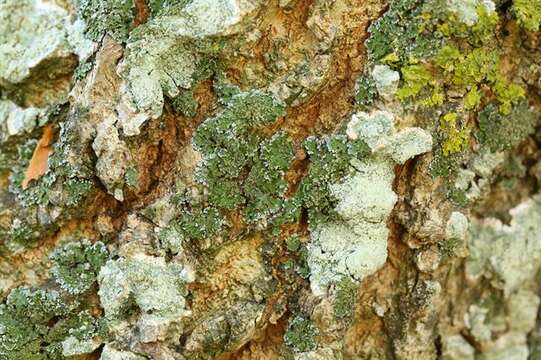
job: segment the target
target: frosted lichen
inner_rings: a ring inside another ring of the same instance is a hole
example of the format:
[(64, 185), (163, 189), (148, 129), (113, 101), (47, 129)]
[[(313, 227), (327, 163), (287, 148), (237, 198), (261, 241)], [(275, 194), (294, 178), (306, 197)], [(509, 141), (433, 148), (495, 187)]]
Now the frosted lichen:
[(514, 289), (526, 286), (536, 280), (535, 276), (541, 265), (541, 236), (537, 226), (541, 223), (541, 201), (540, 197), (534, 197), (522, 203), (510, 211), (512, 219), (509, 225), (505, 225), (499, 220), (490, 218), (483, 221), (473, 221), (470, 227), (470, 255), (466, 263), (466, 273), (469, 279), (477, 279), (482, 276), (490, 280), (494, 287), (503, 289), (507, 295), (512, 293)]
[(126, 54), (118, 70), (124, 81), (121, 89), (122, 99), (118, 109), (121, 124), (126, 135), (137, 135), (142, 124), (149, 118), (155, 119), (161, 116), (165, 97), (174, 98), (184, 90), (190, 89), (196, 80), (199, 64), (205, 62), (205, 49), (198, 48), (197, 43), (211, 36), (221, 36), (235, 33), (235, 27), (244, 17), (258, 8), (262, 2), (258, 0), (245, 1), (227, 0), (195, 0), (173, 11), (163, 12), (135, 31), (131, 36), (126, 47)]
[(108, 257), (108, 253), (104, 245), (100, 242), (92, 244), (87, 240), (83, 240), (78, 242), (70, 242), (63, 246), (56, 249), (51, 255), (51, 260), (54, 264), (50, 271), (62, 289), (74, 295), (80, 294), (89, 289), (92, 284), (96, 281), (97, 273)]
[[(184, 284), (192, 279), (190, 270), (178, 264), (172, 263), (166, 263), (164, 258), (150, 256), (142, 254), (136, 254), (129, 258), (121, 258), (117, 260), (110, 260), (102, 267), (98, 277), (100, 288), (98, 293), (106, 318), (109, 322), (109, 329), (115, 336), (130, 337), (137, 342), (147, 343), (165, 339), (170, 331), (178, 331), (178, 325), (182, 318), (190, 315), (190, 311), (186, 309)], [(138, 309), (139, 315), (133, 320), (126, 316), (132, 309)]]
[(40, 121), (40, 118), (43, 114), (43, 110), (35, 107), (23, 108), (19, 107), (14, 103), (8, 100), (0, 100), (0, 142), (6, 141), (10, 136), (21, 135), (26, 132), (27, 133), (33, 130), (37, 126)]
[(65, 25), (67, 14), (66, 10), (52, 3), (46, 3), (36, 0), (4, 0), (0, 6), (0, 83), (7, 83), (14, 84), (19, 83), (29, 76), (31, 70), (44, 60), (59, 57), (69, 56), (69, 47), (66, 38)]
[(396, 71), (392, 70), (389, 66), (385, 65), (375, 65), (372, 71), (372, 77), (375, 83), (376, 88), (379, 94), (386, 99), (391, 97), (395, 93), (398, 88), (398, 84), (400, 79), (400, 74)]
[(416, 155), (429, 151), (432, 146), (431, 136), (420, 128), (409, 128), (395, 133), (393, 115), (387, 112), (377, 111), (371, 114), (360, 113), (353, 116), (347, 128), (347, 134), (351, 140), (361, 139), (372, 149), (372, 155), (367, 159), (351, 159), (350, 166), (354, 169), (353, 174), (347, 176), (331, 186), (331, 191), (337, 202), (334, 209), (338, 215), (338, 220), (319, 224), (311, 232), (311, 241), (308, 247), (308, 263), (311, 272), (310, 279), (312, 291), (317, 295), (325, 294), (328, 284), (338, 282), (344, 276), (350, 276), (358, 282), (378, 270), (387, 260), (387, 241), (388, 235), (387, 220), (397, 200), (397, 195), (391, 190), (394, 177), (394, 164), (403, 162)]

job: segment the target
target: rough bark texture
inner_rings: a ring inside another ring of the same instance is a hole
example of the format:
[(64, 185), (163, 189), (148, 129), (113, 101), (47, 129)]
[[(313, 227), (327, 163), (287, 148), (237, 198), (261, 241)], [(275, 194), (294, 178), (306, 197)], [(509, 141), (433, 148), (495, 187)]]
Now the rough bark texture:
[(541, 359), (540, 277), (541, 261), (541, 60), (541, 0), (253, 0), (0, 0), (0, 351), (0, 359), (322, 359)]

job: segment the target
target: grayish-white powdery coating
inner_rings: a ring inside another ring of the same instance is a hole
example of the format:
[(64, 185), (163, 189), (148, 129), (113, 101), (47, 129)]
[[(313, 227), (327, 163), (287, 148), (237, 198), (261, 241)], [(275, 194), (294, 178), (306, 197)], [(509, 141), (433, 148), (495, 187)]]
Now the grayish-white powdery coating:
[(470, 26), (474, 25), (478, 20), (479, 16), (478, 15), (477, 9), (480, 5), (484, 7), (488, 13), (495, 12), (495, 5), (493, 1), (489, 0), (448, 0), (449, 9), (453, 12), (457, 14), (459, 20)]
[(105, 346), (100, 357), (100, 360), (143, 360), (146, 358), (145, 357), (137, 355), (131, 352), (117, 350), (113, 348), (109, 345), (105, 345)]
[(11, 136), (20, 135), (26, 132), (30, 132), (38, 125), (39, 117), (43, 113), (42, 109), (32, 107), (26, 108), (21, 108), (11, 101), (7, 100), (0, 100), (0, 142), (7, 140)]
[(315, 295), (325, 295), (330, 284), (338, 281), (344, 276), (350, 276), (355, 280), (360, 281), (378, 270), (387, 260), (387, 240), (389, 233), (387, 221), (398, 198), (391, 188), (394, 178), (394, 167), (396, 163), (402, 163), (412, 157), (430, 150), (432, 146), (431, 135), (419, 128), (409, 128), (396, 133), (394, 129), (394, 117), (390, 112), (376, 111), (372, 113), (359, 113), (353, 116), (347, 128), (347, 134), (350, 139), (363, 139), (374, 152), (368, 159), (359, 160), (355, 159), (351, 164), (355, 171), (353, 175), (346, 177), (339, 183), (331, 185), (331, 192), (337, 200), (336, 211), (339, 217), (336, 221), (319, 225), (311, 232), (311, 241), (308, 246), (311, 289)]
[(372, 71), (372, 78), (374, 79), (378, 93), (384, 98), (388, 98), (395, 94), (398, 88), (398, 85), (400, 80), (400, 76), (398, 72), (393, 70), (387, 65), (376, 65)]
[(69, 15), (65, 9), (49, 1), (37, 0), (8, 0), (0, 2), (0, 83), (18, 84), (30, 75), (31, 70), (46, 59), (63, 58), (75, 52), (81, 60), (89, 56), (94, 51), (94, 44), (90, 41), (83, 38), (83, 25), (79, 22), (71, 24), (69, 20)]
[[(183, 290), (183, 284), (193, 278), (184, 267), (173, 263), (166, 263), (164, 258), (150, 256), (142, 254), (136, 254), (128, 259), (109, 260), (101, 269), (98, 278), (100, 289), (98, 293), (106, 318), (112, 321), (121, 332), (127, 330), (130, 335), (136, 334), (138, 341), (146, 343), (163, 339), (167, 334), (170, 328), (184, 317), (190, 315), (190, 311), (185, 309), (185, 302)], [(140, 313), (135, 324), (123, 324), (125, 320), (121, 318), (123, 310), (126, 306), (130, 306), (130, 301), (134, 301)]]
[(443, 355), (446, 359), (453, 360), (471, 360), (475, 359), (475, 349), (460, 335), (442, 336), (443, 348)]
[(479, 281), (482, 276), (491, 281), (492, 286), (503, 290), (504, 294), (500, 312), (494, 314), (482, 301), (471, 306), (465, 319), (472, 335), (479, 342), (483, 344), (484, 351), (478, 358), (485, 360), (499, 360), (508, 359), (517, 360), (527, 359), (529, 355), (528, 335), (535, 326), (540, 300), (539, 296), (535, 293), (537, 286), (536, 276), (541, 267), (541, 234), (538, 229), (541, 222), (541, 197), (534, 196), (511, 210), (512, 219), (507, 226), (498, 219), (473, 220), (469, 230), (470, 254), (466, 262), (466, 275), (470, 281)]
[(468, 220), (466, 216), (460, 212), (454, 211), (451, 215), (446, 225), (445, 235), (446, 239), (453, 239), (464, 240), (466, 236), (468, 228)]
[(499, 220), (491, 218), (481, 221), (474, 221), (470, 227), (470, 255), (466, 263), (466, 275), (473, 280), (483, 276), (491, 280), (493, 285), (504, 290), (506, 294), (511, 294), (516, 288), (523, 288), (534, 282), (536, 273), (541, 267), (541, 231), (538, 230), (541, 223), (541, 198), (537, 196), (522, 203), (510, 211), (512, 219), (509, 225), (505, 225)]
[(151, 20), (145, 27), (145, 32), (128, 42), (124, 59), (117, 70), (123, 79), (121, 94), (121, 102), (117, 109), (124, 134), (128, 136), (139, 135), (142, 124), (149, 119), (155, 119), (162, 115), (165, 96), (172, 98), (178, 95), (181, 89), (189, 89), (193, 84), (193, 78), (200, 56), (186, 45), (186, 40), (201, 39), (206, 37), (228, 35), (236, 32), (236, 27), (244, 17), (257, 9), (261, 4), (262, 0), (193, 0), (180, 11), (172, 15), (163, 14)]
[(85, 340), (80, 340), (73, 336), (68, 336), (62, 343), (62, 354), (67, 357), (74, 356), (91, 353), (98, 348), (102, 343), (95, 341), (91, 339)]

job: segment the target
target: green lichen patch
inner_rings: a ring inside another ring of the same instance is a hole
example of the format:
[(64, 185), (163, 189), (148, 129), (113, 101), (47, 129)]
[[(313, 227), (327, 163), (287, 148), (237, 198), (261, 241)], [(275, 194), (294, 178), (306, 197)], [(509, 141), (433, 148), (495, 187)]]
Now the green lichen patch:
[(289, 168), (294, 156), (294, 149), (292, 141), (288, 135), (280, 132), (268, 137), (263, 134), (264, 127), (273, 123), (284, 114), (284, 105), (277, 102), (272, 96), (256, 91), (234, 95), (224, 111), (217, 116), (207, 120), (199, 126), (193, 138), (194, 148), (203, 154), (203, 160), (199, 163), (195, 173), (195, 180), (208, 188), (208, 202), (211, 207), (226, 211), (244, 207), (245, 219), (252, 224), (262, 220), (273, 220), (291, 211), (293, 203), (283, 198), (287, 188), (285, 173)]
[(353, 316), (356, 299), (356, 294), (358, 285), (349, 277), (344, 277), (336, 284), (336, 294), (334, 306), (334, 312), (336, 317), (341, 318), (350, 318)]
[(194, 211), (188, 212), (182, 215), (179, 220), (176, 227), (178, 231), (183, 239), (191, 239), (200, 240), (218, 235), (222, 231), (224, 224), (223, 218), (217, 209), (210, 207), (199, 211)]
[(513, 0), (512, 8), (515, 15), (517, 19), (518, 24), (524, 28), (529, 31), (537, 31), (541, 24), (541, 0)]
[(308, 173), (302, 180), (296, 196), (302, 206), (307, 209), (308, 213), (310, 226), (315, 226), (319, 223), (326, 222), (337, 216), (334, 210), (336, 201), (331, 192), (330, 185), (338, 182), (353, 171), (350, 165), (350, 161), (355, 158), (360, 159), (367, 155), (370, 151), (367, 145), (362, 140), (349, 141), (345, 135), (334, 135), (319, 138), (315, 137), (310, 137), (305, 141), (304, 146), (307, 152), (310, 162)]
[(105, 263), (109, 256), (108, 252), (103, 243), (99, 242), (93, 243), (87, 240), (75, 242), (71, 242), (55, 250), (50, 257), (53, 264), (51, 272), (56, 281), (62, 289), (73, 295), (78, 295), (88, 290), (96, 280), (99, 270)]
[(358, 104), (365, 106), (371, 105), (377, 95), (376, 83), (370, 76), (361, 76), (357, 79), (356, 86), (356, 90), (355, 99)]
[(511, 114), (503, 115), (498, 112), (495, 106), (491, 104), (484, 108), (478, 115), (478, 124), (479, 128), (476, 134), (476, 136), (481, 144), (490, 148), (491, 151), (496, 151), (509, 149), (515, 146), (528, 135), (532, 134), (539, 119), (539, 115), (530, 107), (525, 100), (511, 110)]
[(80, 312), (73, 307), (68, 305), (62, 300), (57, 292), (49, 290), (33, 290), (25, 288), (16, 288), (8, 296), (5, 303), (0, 305), (0, 359), (62, 359), (62, 341), (70, 335), (80, 340), (88, 340), (97, 334), (97, 321), (86, 312)]
[(296, 315), (289, 323), (289, 325), (284, 337), (285, 344), (295, 352), (307, 352), (316, 348), (316, 336), (318, 335), (318, 331), (314, 324), (307, 317), (300, 315)]
[(370, 26), (369, 31), (371, 35), (365, 43), (372, 61), (381, 61), (387, 56), (391, 54), (401, 59), (406, 59), (410, 57), (422, 58), (433, 52), (438, 46), (441, 41), (441, 36), (435, 38), (433, 33), (427, 31), (423, 31), (422, 2), (417, 0), (397, 0), (390, 3), (389, 9), (383, 17)]
[(130, 26), (134, 18), (134, 5), (133, 0), (110, 0), (106, 1), (98, 0), (77, 0), (77, 8), (78, 16), (84, 20), (86, 25), (85, 33), (87, 37), (94, 41), (100, 41), (105, 34), (109, 34), (118, 41), (125, 41), (128, 36)]

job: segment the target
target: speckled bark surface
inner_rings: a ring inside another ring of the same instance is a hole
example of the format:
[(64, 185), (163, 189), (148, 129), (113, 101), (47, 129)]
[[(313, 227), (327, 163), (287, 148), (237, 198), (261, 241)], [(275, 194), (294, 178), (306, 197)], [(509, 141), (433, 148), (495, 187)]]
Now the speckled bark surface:
[(541, 1), (369, 0), (0, 0), (0, 359), (98, 359), (107, 360), (178, 359), (293, 359), (297, 360), (386, 359), (541, 359), (540, 285), (541, 255), (541, 54)]

